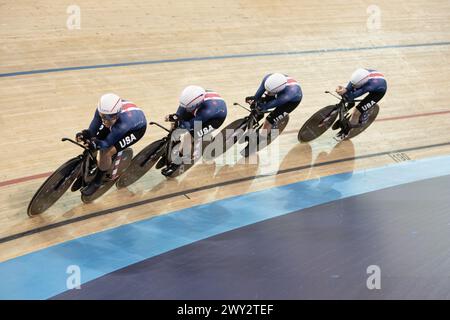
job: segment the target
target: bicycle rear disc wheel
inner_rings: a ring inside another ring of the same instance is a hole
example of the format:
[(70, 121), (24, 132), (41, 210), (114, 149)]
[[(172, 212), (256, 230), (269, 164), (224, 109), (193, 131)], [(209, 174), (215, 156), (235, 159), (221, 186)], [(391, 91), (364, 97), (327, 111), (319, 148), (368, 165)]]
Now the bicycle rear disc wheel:
[(336, 110), (336, 105), (331, 105), (321, 109), (308, 119), (306, 123), (302, 127), (299, 131), (298, 136), (298, 142), (309, 142), (321, 136), (324, 132), (328, 130), (335, 121), (338, 115), (338, 112), (332, 113), (335, 108)]
[[(269, 133), (267, 145), (268, 145), (274, 141), (284, 130), (289, 122), (289, 115), (286, 116), (278, 122), (276, 127), (278, 131), (278, 133), (273, 136), (272, 137), (272, 132)], [(260, 149), (259, 148), (259, 144), (258, 146), (258, 150), (262, 150)]]
[(89, 196), (81, 195), (81, 199), (83, 203), (87, 204), (92, 202), (100, 197), (104, 194), (113, 186), (116, 181), (115, 180), (111, 180), (101, 185), (99, 189), (93, 194)]
[(82, 157), (77, 157), (71, 159), (62, 165), (51, 175), (45, 181), (36, 192), (29, 204), (27, 211), (28, 216), (34, 216), (42, 213), (54, 204), (68, 189), (74, 181), (80, 174), (82, 161)]
[(376, 103), (370, 110), (371, 114), (370, 113), (369, 118), (365, 125), (359, 128), (352, 129), (349, 133), (345, 140), (347, 140), (353, 138), (361, 133), (367, 129), (375, 120), (379, 112), (379, 107)]
[(159, 160), (160, 156), (157, 152), (165, 141), (161, 139), (154, 142), (149, 145), (143, 149), (134, 157), (129, 166), (120, 176), (116, 183), (116, 186), (118, 189), (127, 187), (137, 181), (149, 171), (155, 164)]
[(214, 138), (210, 145), (214, 145), (215, 139), (222, 139), (221, 149), (216, 148), (212, 150), (211, 155), (204, 154), (204, 158), (207, 160), (211, 160), (221, 155), (230, 149), (241, 137), (245, 133), (246, 125), (248, 120), (246, 118), (242, 118), (234, 121), (228, 125), (217, 134)]

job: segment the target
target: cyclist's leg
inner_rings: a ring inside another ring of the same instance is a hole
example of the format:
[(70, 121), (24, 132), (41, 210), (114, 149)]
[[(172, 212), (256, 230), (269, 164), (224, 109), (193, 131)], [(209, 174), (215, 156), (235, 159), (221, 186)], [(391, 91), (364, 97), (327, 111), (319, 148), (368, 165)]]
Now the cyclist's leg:
[[(96, 134), (95, 138), (99, 140), (105, 140), (110, 133), (111, 132), (109, 127), (107, 127), (102, 124), (101, 124)], [(95, 156), (98, 157), (96, 156), (100, 157), (100, 152), (95, 151)], [(100, 161), (99, 157), (97, 163), (101, 162)]]
[(112, 163), (111, 157), (117, 152), (114, 146), (107, 149), (100, 150), (99, 155), (98, 166), (96, 174), (94, 178), (86, 187), (82, 189), (82, 193), (86, 196), (90, 196), (98, 190), (103, 182), (104, 178)]
[(123, 138), (118, 141), (115, 145), (110, 147), (106, 149), (100, 150), (99, 154), (98, 168), (97, 173), (95, 177), (87, 187), (82, 190), (82, 193), (87, 196), (91, 195), (99, 189), (103, 182), (105, 178), (107, 172), (111, 169), (112, 165), (112, 157), (117, 153), (129, 147), (134, 144), (142, 138), (146, 130), (146, 126), (138, 129), (128, 131)]
[(357, 105), (351, 117), (350, 122), (352, 126), (360, 126), (364, 125), (367, 121), (369, 117), (371, 108), (382, 99), (386, 92), (371, 92)]
[(300, 103), (300, 101), (296, 101), (294, 102), (290, 102), (280, 106), (276, 108), (267, 116), (264, 124), (262, 128), (264, 130), (260, 133), (263, 135), (268, 133), (274, 127), (276, 127), (277, 123), (284, 118), (290, 113), (297, 108), (297, 107)]
[(202, 147), (203, 147), (203, 143), (205, 136), (210, 135), (221, 126), (224, 122), (226, 117), (221, 116), (219, 117), (213, 117), (202, 122), (202, 126), (201, 130), (197, 130), (194, 134), (194, 138), (193, 157), (194, 161), (199, 160), (203, 152)]
[[(170, 140), (171, 145), (169, 149), (170, 155), (168, 154), (164, 160), (163, 158), (159, 161), (170, 161), (169, 162), (166, 167), (161, 170), (161, 172), (164, 176), (169, 177), (183, 164), (186, 164), (190, 159), (190, 155), (188, 151), (191, 147), (192, 143), (193, 129), (189, 130), (179, 128), (172, 132)], [(186, 152), (187, 156), (184, 155)]]
[(105, 171), (105, 172), (111, 168), (112, 162), (112, 156), (114, 156), (117, 152), (116, 148), (113, 146), (107, 149), (100, 150), (99, 155), (98, 167), (100, 171)]
[[(202, 153), (202, 147), (203, 137), (207, 134), (209, 134), (220, 127), (223, 123), (226, 117), (216, 117), (203, 121), (196, 121), (193, 128), (188, 132), (184, 133), (180, 138), (180, 150), (178, 150), (178, 155), (182, 157), (182, 161), (172, 162), (165, 168), (160, 172), (165, 176), (170, 177), (181, 165), (181, 163), (188, 164), (192, 164), (191, 161), (195, 162), (201, 157)], [(184, 155), (183, 151), (192, 150), (189, 154)]]
[[(97, 163), (97, 169), (96, 174), (93, 180), (86, 186), (80, 191), (87, 196), (92, 195), (100, 186), (105, 173), (108, 170), (102, 170), (102, 168), (105, 168), (105, 157), (102, 151), (98, 152), (96, 150), (96, 154), (98, 158)], [(99, 128), (96, 134), (96, 138), (99, 140), (104, 140), (111, 133), (110, 129), (102, 124)], [(80, 181), (74, 189), (81, 187), (81, 176)]]

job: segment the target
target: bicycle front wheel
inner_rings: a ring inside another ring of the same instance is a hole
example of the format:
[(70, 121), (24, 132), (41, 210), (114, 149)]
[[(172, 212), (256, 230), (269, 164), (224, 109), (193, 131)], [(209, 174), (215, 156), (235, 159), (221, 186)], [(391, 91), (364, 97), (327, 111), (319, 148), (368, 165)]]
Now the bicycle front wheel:
[[(210, 144), (212, 146), (219, 146), (210, 151), (210, 155), (203, 153), (204, 159), (211, 160), (221, 155), (231, 148), (244, 134), (246, 130), (247, 122), (248, 121), (245, 117), (232, 122), (223, 129), (215, 136), (213, 140)], [(222, 140), (221, 142), (215, 143), (218, 139)]]
[(162, 147), (166, 140), (161, 139), (154, 142), (149, 145), (143, 149), (134, 157), (129, 166), (120, 176), (116, 182), (116, 186), (118, 189), (127, 187), (137, 181), (149, 171), (155, 164), (159, 160), (160, 156), (160, 150), (163, 149)]
[(338, 115), (336, 105), (331, 105), (321, 109), (308, 119), (306, 123), (302, 127), (299, 131), (298, 136), (298, 142), (309, 142), (317, 138), (327, 131), (335, 121)]
[(81, 155), (80, 157), (72, 158), (61, 166), (49, 177), (46, 180), (37, 191), (30, 202), (27, 211), (29, 217), (40, 214), (47, 210), (50, 207), (64, 194), (81, 172), (81, 167), (83, 159)]

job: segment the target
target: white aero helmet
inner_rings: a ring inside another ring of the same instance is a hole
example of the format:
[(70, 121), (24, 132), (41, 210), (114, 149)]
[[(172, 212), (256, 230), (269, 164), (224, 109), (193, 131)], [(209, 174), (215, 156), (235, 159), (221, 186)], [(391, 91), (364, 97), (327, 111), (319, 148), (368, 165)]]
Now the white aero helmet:
[(204, 88), (203, 88), (199, 86), (191, 85), (185, 88), (182, 92), (179, 99), (180, 105), (181, 106), (185, 108), (189, 111), (192, 111), (199, 105), (203, 102), (204, 98), (206, 92)]
[(112, 93), (109, 93), (102, 95), (99, 101), (97, 109), (101, 114), (106, 114), (110, 115), (119, 113), (121, 110), (122, 106), (122, 102), (121, 98), (117, 95)]
[(280, 73), (272, 73), (266, 80), (264, 85), (266, 90), (270, 94), (276, 94), (281, 91), (284, 90), (287, 84), (287, 77), (284, 75)]
[(369, 78), (368, 77), (370, 73), (368, 70), (361, 68), (360, 68), (353, 72), (350, 82), (356, 88), (358, 88), (362, 86), (367, 82)]

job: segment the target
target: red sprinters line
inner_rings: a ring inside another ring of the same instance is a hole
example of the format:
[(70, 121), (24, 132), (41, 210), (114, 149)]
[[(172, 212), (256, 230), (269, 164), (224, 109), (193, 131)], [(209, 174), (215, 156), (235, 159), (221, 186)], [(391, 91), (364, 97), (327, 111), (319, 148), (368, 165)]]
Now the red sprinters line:
[(0, 183), (0, 187), (16, 184), (24, 182), (31, 180), (42, 178), (45, 178), (51, 175), (54, 172), (45, 172), (47, 173), (43, 173), (29, 176), (25, 177), (19, 178), (14, 179), (1, 182)]
[[(36, 179), (43, 178), (50, 176), (53, 172), (45, 172), (47, 173), (43, 173), (25, 177), (8, 180), (1, 182), (0, 183), (0, 187), (16, 184)], [(444, 114), (449, 114), (450, 110), (446, 110), (448, 111), (441, 111), (425, 113), (408, 115), (391, 117), (383, 118), (375, 120), (376, 121), (384, 121), (397, 120), (413, 118), (420, 117), (430, 116)], [(285, 133), (296, 133), (299, 131), (297, 130), (289, 130), (284, 132)]]
[(374, 121), (383, 121), (396, 120), (412, 118), (419, 117), (429, 116), (442, 114), (446, 114), (450, 113), (450, 110), (446, 110), (448, 111), (441, 111), (425, 113), (409, 115), (400, 116), (377, 119)]
[[(408, 115), (391, 117), (376, 119), (375, 122), (383, 121), (398, 120), (413, 118), (420, 117), (436, 115), (445, 114), (449, 114), (450, 112), (450, 110), (446, 110), (448, 111), (441, 111), (425, 113)], [(299, 132), (296, 130), (286, 130), (288, 131), (284, 131), (284, 133), (290, 133)]]

